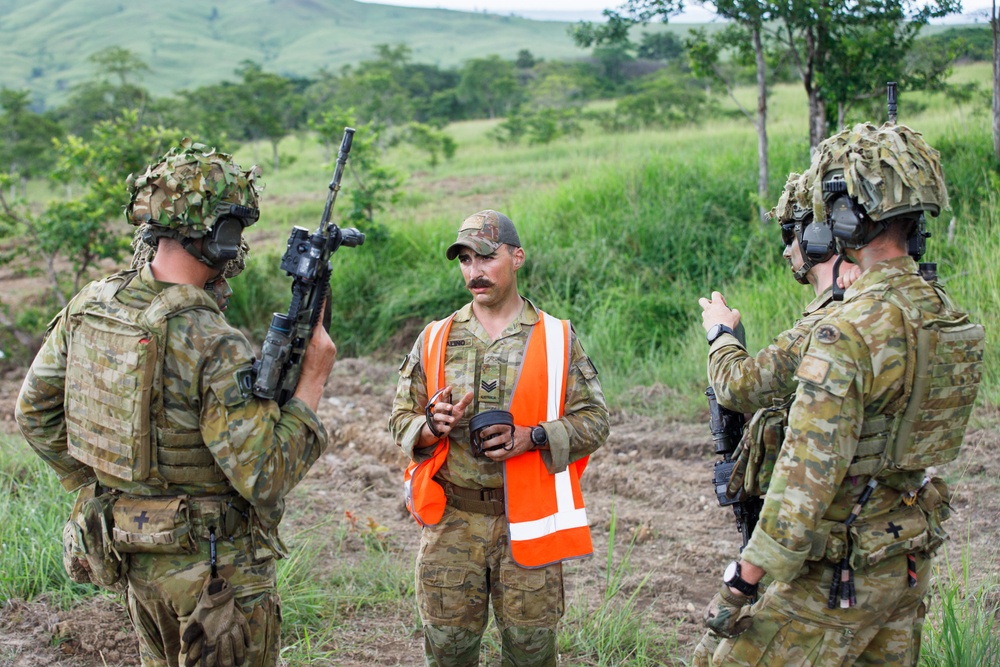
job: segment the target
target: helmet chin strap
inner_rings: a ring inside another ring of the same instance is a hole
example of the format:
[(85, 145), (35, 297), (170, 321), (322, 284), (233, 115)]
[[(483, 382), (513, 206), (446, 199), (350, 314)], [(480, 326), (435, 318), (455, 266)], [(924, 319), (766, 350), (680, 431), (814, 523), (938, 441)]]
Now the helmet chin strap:
[(808, 284), (807, 274), (816, 264), (806, 256), (801, 267), (793, 272), (793, 276), (798, 283), (802, 284)]

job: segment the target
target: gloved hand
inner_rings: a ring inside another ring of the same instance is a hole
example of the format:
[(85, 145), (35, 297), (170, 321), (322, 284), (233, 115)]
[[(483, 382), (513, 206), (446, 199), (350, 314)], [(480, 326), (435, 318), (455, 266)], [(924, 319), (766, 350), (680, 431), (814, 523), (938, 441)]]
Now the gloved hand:
[(727, 585), (723, 585), (720, 590), (709, 603), (704, 614), (704, 621), (706, 626), (720, 636), (730, 638), (738, 636), (747, 630), (754, 619), (749, 615), (751, 598), (741, 594), (732, 592)]
[(206, 580), (196, 606), (191, 615), (181, 627), (181, 649), (185, 667), (201, 666), (208, 667), (238, 667), (244, 663), (250, 643), (250, 631), (248, 622), (236, 604), (233, 590), (224, 578), (208, 576)]

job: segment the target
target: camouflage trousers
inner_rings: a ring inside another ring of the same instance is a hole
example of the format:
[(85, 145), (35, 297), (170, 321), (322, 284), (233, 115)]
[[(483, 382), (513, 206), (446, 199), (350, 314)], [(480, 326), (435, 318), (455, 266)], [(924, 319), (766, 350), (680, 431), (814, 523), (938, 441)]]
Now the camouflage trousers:
[(423, 628), (426, 663), (427, 667), (466, 667), (478, 665), (481, 640), (487, 624), (490, 599), (496, 624), (501, 633), (502, 667), (550, 667), (557, 664), (556, 626), (564, 611), (564, 596), (561, 564), (535, 569), (521, 568), (512, 561), (506, 517), (466, 512), (448, 505), (439, 524), (422, 528), (421, 543), (416, 565), (416, 596)]
[(915, 667), (919, 660), (920, 640), (926, 609), (925, 599), (930, 580), (930, 558), (917, 554), (917, 586), (908, 586), (906, 556), (897, 556), (855, 573), (856, 607), (827, 609), (833, 568), (827, 563), (809, 563), (806, 572), (789, 583), (773, 582), (753, 608), (753, 623), (749, 630), (735, 639), (720, 639), (709, 634), (699, 643), (692, 661), (692, 667), (751, 665), (837, 666), (852, 665)]
[[(187, 555), (134, 554), (128, 555), (128, 612), (139, 639), (142, 667), (177, 667), (184, 662), (180, 646), (180, 629), (195, 607), (204, 581), (210, 570), (208, 541), (199, 540), (199, 553)], [(217, 544), (218, 573), (227, 579), (235, 591), (237, 604), (248, 620), (251, 634), (245, 667), (270, 667), (276, 665), (280, 646), (280, 602), (276, 591), (275, 564), (272, 559), (255, 562), (250, 557), (250, 538), (237, 538), (233, 544), (221, 539)]]

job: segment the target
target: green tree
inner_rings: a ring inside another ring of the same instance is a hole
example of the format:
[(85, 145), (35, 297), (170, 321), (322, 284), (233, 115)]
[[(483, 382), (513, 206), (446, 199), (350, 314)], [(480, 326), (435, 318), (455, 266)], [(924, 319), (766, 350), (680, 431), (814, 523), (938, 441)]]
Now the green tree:
[(0, 88), (0, 162), (12, 178), (20, 181), (23, 193), (28, 178), (35, 176), (50, 168), (54, 161), (53, 140), (62, 136), (62, 129), (57, 123), (46, 115), (34, 113), (29, 108), (30, 92)]
[(231, 110), (243, 133), (240, 138), (248, 141), (265, 140), (271, 144), (273, 169), (280, 170), (278, 146), (281, 140), (300, 124), (303, 107), (303, 98), (296, 92), (294, 81), (280, 75), (264, 71), (259, 64), (246, 60), (235, 70), (242, 80), (235, 92), (240, 104)]
[(309, 122), (310, 127), (315, 131), (318, 139), (324, 147), (339, 146), (345, 127), (351, 126), (356, 130), (347, 169), (352, 178), (352, 186), (344, 186), (353, 208), (345, 217), (348, 223), (355, 225), (374, 238), (384, 237), (388, 233), (386, 227), (376, 220), (376, 214), (395, 203), (400, 196), (399, 189), (405, 179), (401, 173), (381, 163), (380, 133), (385, 130), (374, 123), (358, 123), (355, 110), (336, 108), (332, 111), (327, 111)]
[(411, 122), (407, 127), (405, 136), (407, 141), (423, 152), (427, 153), (429, 166), (434, 167), (439, 163), (439, 155), (449, 160), (453, 158), (457, 147), (455, 140), (446, 133), (419, 122)]
[(96, 67), (94, 77), (76, 87), (65, 105), (58, 110), (57, 119), (69, 133), (88, 138), (96, 124), (116, 119), (125, 111), (135, 111), (141, 123), (149, 98), (149, 92), (139, 84), (143, 75), (151, 69), (135, 52), (119, 47), (110, 47), (89, 55), (88, 61)]
[[(122, 212), (125, 203), (123, 183), (128, 174), (137, 172), (181, 138), (181, 131), (140, 125), (137, 111), (124, 111), (116, 120), (98, 123), (89, 139), (72, 135), (56, 142), (57, 160), (54, 178), (58, 182), (74, 184), (81, 194), (71, 199), (52, 201), (41, 212), (35, 213), (25, 202), (8, 200), (0, 187), (0, 231), (25, 237), (29, 240), (0, 255), (0, 263), (42, 261), (52, 293), (61, 306), (67, 304), (67, 293), (77, 293), (88, 273), (102, 258), (120, 260), (132, 237), (125, 228)], [(31, 248), (31, 256), (25, 256), (24, 247)], [(66, 289), (67, 272), (70, 286)]]
[(506, 61), (495, 54), (484, 58), (478, 58), (467, 61), (461, 71), (461, 76), (458, 88), (459, 97), (470, 110), (478, 115), (485, 115), (491, 119), (503, 114), (520, 104), (520, 92), (513, 63)]

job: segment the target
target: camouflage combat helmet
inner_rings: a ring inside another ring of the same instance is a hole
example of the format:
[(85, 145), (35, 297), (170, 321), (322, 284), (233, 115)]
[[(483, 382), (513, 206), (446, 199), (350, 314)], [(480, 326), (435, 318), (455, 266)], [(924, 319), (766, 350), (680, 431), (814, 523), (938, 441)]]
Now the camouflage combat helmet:
[(812, 166), (806, 176), (806, 188), (810, 200), (802, 203), (811, 205), (817, 218), (824, 219), (826, 215), (823, 184), (828, 181), (841, 179), (846, 182), (846, 193), (856, 200), (871, 220), (881, 222), (904, 214), (926, 212), (936, 217), (949, 203), (938, 151), (928, 145), (921, 134), (903, 125), (886, 124), (878, 128), (866, 122), (828, 138), (817, 147)]
[(812, 211), (811, 207), (804, 206), (801, 195), (804, 187), (804, 176), (797, 172), (790, 172), (777, 204), (767, 214), (768, 219), (774, 220), (781, 226), (802, 222), (811, 216)]
[(256, 166), (247, 171), (242, 170), (229, 154), (218, 152), (185, 138), (179, 146), (168, 151), (160, 162), (150, 166), (140, 175), (131, 174), (126, 181), (131, 200), (125, 210), (128, 221), (135, 226), (146, 224), (161, 232), (172, 230), (168, 235), (196, 239), (206, 235), (220, 216), (235, 215), (245, 218), (251, 225), (257, 218), (258, 192), (255, 184), (261, 172)]

